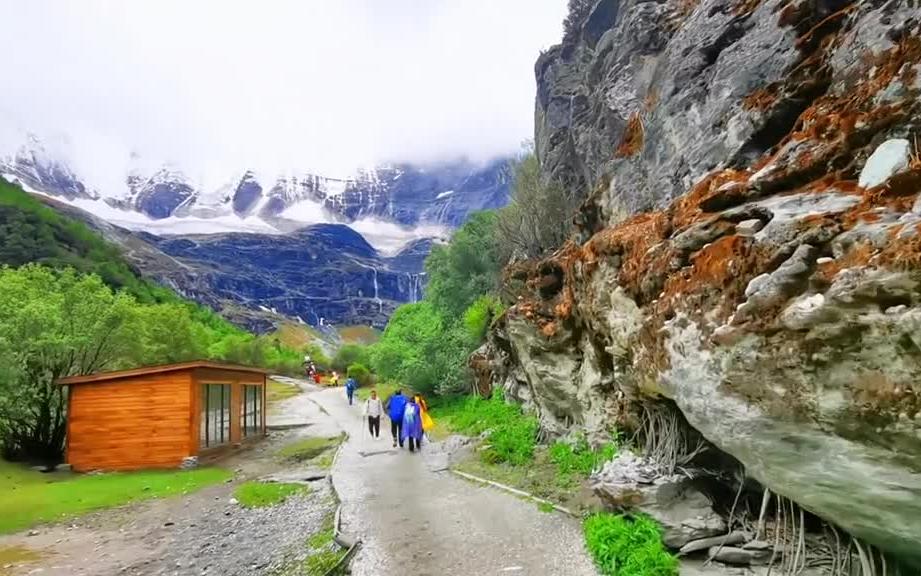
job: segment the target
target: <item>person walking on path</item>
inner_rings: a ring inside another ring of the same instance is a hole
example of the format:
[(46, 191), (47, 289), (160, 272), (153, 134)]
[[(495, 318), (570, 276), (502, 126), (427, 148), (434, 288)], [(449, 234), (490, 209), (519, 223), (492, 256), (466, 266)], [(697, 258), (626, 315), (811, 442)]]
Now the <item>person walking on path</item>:
[(357, 383), (354, 378), (347, 378), (346, 385), (345, 385), (347, 397), (348, 397), (349, 405), (353, 405), (353, 398), (355, 390), (357, 387)]
[(406, 397), (402, 395), (402, 390), (398, 390), (388, 398), (386, 404), (388, 416), (391, 422), (391, 432), (393, 440), (393, 447), (396, 447), (398, 443), (402, 448), (404, 443), (402, 433), (402, 426), (404, 413), (407, 402)]
[(364, 408), (364, 415), (367, 416), (369, 429), (372, 438), (379, 438), (380, 432), (380, 421), (383, 408), (381, 401), (378, 397), (376, 390), (371, 390), (370, 397), (365, 403)]
[(416, 403), (415, 398), (410, 398), (404, 410), (402, 433), (402, 437), (409, 440), (409, 448), (410, 452), (414, 452), (416, 448), (421, 449), (421, 442), (423, 431), (420, 405)]
[(423, 433), (426, 434), (433, 428), (435, 424), (429, 413), (429, 410), (426, 402), (420, 394), (418, 394), (413, 398), (420, 409), (420, 415)]

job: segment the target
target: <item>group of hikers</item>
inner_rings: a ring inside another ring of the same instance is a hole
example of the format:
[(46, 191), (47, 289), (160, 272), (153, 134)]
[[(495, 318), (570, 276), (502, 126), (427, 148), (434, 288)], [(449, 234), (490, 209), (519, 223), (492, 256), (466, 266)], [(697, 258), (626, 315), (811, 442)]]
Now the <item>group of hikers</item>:
[[(383, 404), (376, 390), (372, 390), (363, 407), (363, 414), (367, 419), (370, 436), (375, 439), (380, 437), (380, 424), (382, 415), (385, 411), (391, 423), (391, 433), (394, 447), (398, 446), (403, 447), (407, 442), (410, 453), (421, 449), (423, 438), (426, 432), (434, 426), (434, 421), (429, 414), (427, 404), (421, 395), (404, 396), (399, 388)], [(348, 379), (354, 384), (349, 388), (349, 382), (346, 383), (346, 390), (351, 406), (355, 388), (354, 380)]]

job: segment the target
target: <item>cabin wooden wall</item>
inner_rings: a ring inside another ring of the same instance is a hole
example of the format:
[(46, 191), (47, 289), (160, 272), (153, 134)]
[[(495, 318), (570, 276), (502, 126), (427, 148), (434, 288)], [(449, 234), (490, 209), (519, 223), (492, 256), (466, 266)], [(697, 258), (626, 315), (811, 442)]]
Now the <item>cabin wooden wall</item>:
[(71, 386), (69, 392), (68, 441), (67, 459), (75, 470), (86, 471), (98, 469), (119, 470), (178, 467), (184, 457), (195, 454), (197, 435), (193, 446), (191, 411), (191, 371), (177, 371), (131, 377), (113, 381)]

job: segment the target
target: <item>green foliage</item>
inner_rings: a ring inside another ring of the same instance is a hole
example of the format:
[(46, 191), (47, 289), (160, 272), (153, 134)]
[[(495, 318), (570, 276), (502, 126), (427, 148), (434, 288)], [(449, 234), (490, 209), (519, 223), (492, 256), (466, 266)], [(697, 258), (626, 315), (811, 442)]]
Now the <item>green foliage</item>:
[(507, 462), (513, 465), (525, 465), (533, 459), (539, 425), (537, 418), (523, 413), (520, 406), (506, 402), (502, 394), (496, 390), (490, 398), (486, 399), (471, 396), (463, 399), (443, 402), (433, 408), (433, 416), (437, 415), (436, 420), (443, 420), (445, 425), (460, 433), (474, 436), (489, 431), (486, 439), (487, 449), (481, 452), (483, 459), (490, 463), (498, 463)]
[(82, 223), (58, 213), (16, 186), (0, 179), (0, 263), (15, 267), (34, 262), (43, 264), (52, 268), (72, 268), (83, 273), (95, 273), (108, 285), (116, 289), (124, 289), (142, 303), (179, 301), (178, 297), (168, 289), (138, 278), (132, 269), (124, 260), (117, 248), (104, 240)]
[(486, 334), (493, 320), (503, 312), (503, 307), (500, 301), (496, 297), (487, 294), (479, 297), (464, 311), (463, 318), (463, 322), (467, 332), (467, 336), (470, 341), (475, 344), (479, 344), (485, 340)]
[(371, 365), (370, 351), (368, 347), (360, 344), (346, 343), (339, 348), (331, 361), (331, 367), (338, 372), (345, 373), (349, 365), (356, 364), (362, 364), (366, 366)]
[(549, 455), (552, 462), (556, 465), (560, 475), (569, 476), (576, 475), (587, 477), (604, 463), (614, 458), (618, 450), (614, 443), (608, 443), (595, 450), (591, 449), (584, 437), (580, 437), (573, 443), (558, 441), (551, 445), (549, 449)]
[(655, 522), (647, 517), (639, 516), (631, 520), (625, 516), (606, 513), (592, 515), (584, 520), (583, 527), (587, 547), (601, 573), (605, 576), (674, 576), (678, 574), (679, 561), (666, 550), (662, 542), (660, 528)]
[(453, 236), (447, 245), (435, 246), (426, 261), (425, 268), (429, 277), (425, 298), (438, 312), (448, 318), (458, 318), (479, 296), (497, 291), (500, 268), (495, 239), (498, 214), (491, 210), (472, 214), (468, 220)]
[(362, 387), (367, 387), (373, 384), (372, 374), (368, 368), (362, 364), (351, 364), (347, 370), (347, 376), (355, 380)]
[(512, 192), (512, 202), (498, 212), (495, 236), (496, 256), (500, 262), (505, 263), (516, 256), (531, 258), (539, 257), (563, 244), (566, 240), (572, 227), (571, 223), (575, 200), (569, 197), (560, 185), (545, 182), (541, 177), (540, 166), (536, 156), (532, 153), (521, 160), (516, 167)]
[(0, 533), (16, 532), (44, 522), (58, 522), (91, 511), (121, 505), (135, 501), (188, 493), (209, 485), (219, 483), (231, 477), (231, 472), (215, 468), (204, 468), (188, 471), (153, 471), (91, 475), (43, 474), (0, 460), (0, 509), (3, 513), (0, 517)]
[(284, 501), (291, 495), (309, 490), (308, 486), (298, 484), (250, 481), (239, 485), (235, 490), (234, 495), (242, 507), (255, 508), (274, 506)]
[(242, 332), (211, 313), (181, 301), (143, 304), (126, 291), (115, 292), (97, 276), (80, 274), (71, 269), (56, 271), (34, 263), (15, 269), (0, 267), (0, 390), (0, 436), (4, 456), (54, 462), (59, 460), (63, 449), (65, 408), (64, 390), (53, 383), (59, 378), (102, 371), (203, 358), (284, 369), (295, 362), (296, 353), (272, 346), (268, 340)]

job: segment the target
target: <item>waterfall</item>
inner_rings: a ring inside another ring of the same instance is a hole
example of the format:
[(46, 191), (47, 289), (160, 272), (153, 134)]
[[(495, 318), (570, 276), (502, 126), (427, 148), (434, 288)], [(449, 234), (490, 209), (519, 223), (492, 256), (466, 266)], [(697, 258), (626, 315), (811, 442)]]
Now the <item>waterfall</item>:
[(371, 267), (373, 274), (374, 298), (378, 304), (379, 308), (379, 313), (382, 313), (383, 303), (379, 295), (378, 275), (375, 267)]

